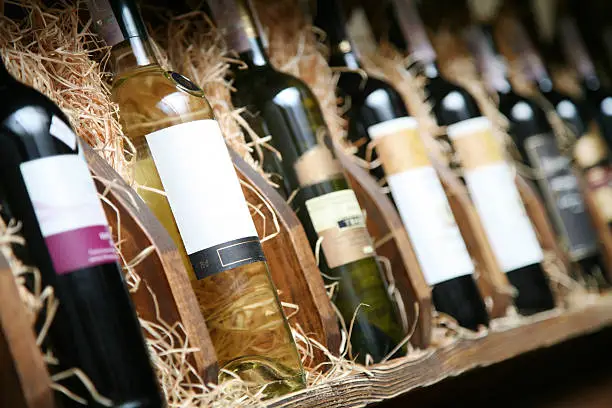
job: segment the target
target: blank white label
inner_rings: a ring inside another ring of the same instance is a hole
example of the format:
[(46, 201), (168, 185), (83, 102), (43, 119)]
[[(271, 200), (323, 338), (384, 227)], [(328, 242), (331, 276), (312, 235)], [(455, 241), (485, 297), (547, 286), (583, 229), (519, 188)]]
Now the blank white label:
[(449, 205), (447, 198), (436, 173), (432, 167), (421, 167), (392, 175), (387, 177), (388, 184), (404, 225), (409, 235), (422, 270), (428, 285), (434, 285), (458, 277), (473, 273), (474, 267)]
[(215, 120), (199, 120), (169, 127), (152, 133), (146, 136), (148, 144), (184, 244), (188, 254), (241, 238), (258, 236), (247, 205), (235, 170), (218, 124)]
[(464, 174), (470, 194), (482, 223), (493, 251), (502, 270), (508, 272), (530, 265), (542, 262), (543, 254), (532, 225), (528, 217), (514, 181), (514, 176), (507, 163), (499, 163), (468, 170)]

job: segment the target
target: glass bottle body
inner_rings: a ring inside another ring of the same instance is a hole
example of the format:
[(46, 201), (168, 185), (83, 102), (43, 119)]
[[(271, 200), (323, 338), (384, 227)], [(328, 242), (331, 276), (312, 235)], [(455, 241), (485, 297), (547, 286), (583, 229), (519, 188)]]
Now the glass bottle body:
[[(298, 190), (292, 204), (305, 229), (312, 247), (316, 249), (321, 233), (315, 227), (313, 210), (308, 207), (317, 200), (345, 196), (350, 203), (345, 202), (336, 208), (346, 205), (354, 209), (357, 204), (352, 191), (332, 155), (326, 126), (322, 114), (313, 94), (300, 80), (263, 65), (236, 71), (235, 86), (237, 90), (234, 96), (236, 106), (246, 106), (250, 111), (259, 113), (264, 126), (272, 137), (271, 143), (282, 157), (282, 161), (263, 163), (268, 172), (282, 175), (286, 197)], [(333, 299), (341, 313), (348, 328), (355, 315), (351, 341), (353, 353), (361, 362), (365, 361), (366, 354), (370, 354), (374, 361), (379, 361), (392, 351), (402, 338), (401, 326), (394, 307), (387, 293), (380, 269), (372, 248), (369, 256), (353, 253), (354, 247), (348, 251), (353, 254), (347, 258), (337, 253), (332, 256), (333, 246), (327, 252), (322, 244), (319, 267), (328, 283), (338, 285)], [(337, 229), (337, 233), (358, 233), (357, 228), (365, 229), (361, 212), (350, 215), (357, 224)], [(341, 225), (350, 221), (342, 211), (332, 214), (335, 206), (326, 204), (320, 207)], [(308, 162), (303, 159), (309, 156), (314, 157), (314, 161)], [(364, 239), (362, 234), (357, 240)]]
[[(494, 231), (496, 223), (492, 219), (487, 225), (487, 219), (483, 218), (483, 213), (488, 212), (485, 207), (490, 206), (502, 208), (493, 202), (501, 196), (510, 201), (502, 203), (508, 206), (507, 216), (513, 216), (515, 228), (507, 224), (505, 232), (498, 231), (496, 236), (490, 235), (489, 239), (502, 269), (510, 282), (518, 291), (518, 295), (514, 300), (515, 305), (521, 314), (528, 315), (554, 307), (554, 300), (541, 264), (542, 260), (541, 249), (538, 243), (513, 180), (508, 175), (508, 171), (500, 146), (490, 147), (486, 146), (486, 142), (494, 142), (489, 124), (488, 137), (467, 148), (460, 156), (464, 167), (464, 173), (471, 195), (480, 214), (487, 232)], [(434, 107), (434, 113), (440, 125), (453, 126), (470, 121), (483, 119), (474, 98), (462, 88), (448, 82), (439, 76), (436, 76), (426, 84)], [(520, 248), (524, 238), (533, 244), (517, 252), (526, 259), (517, 264), (503, 261), (504, 246)], [(485, 193), (478, 184), (488, 185), (487, 190), (490, 190), (504, 182), (507, 186), (496, 194)], [(470, 152), (479, 152), (483, 154), (473, 168), (468, 169), (468, 156), (474, 158)], [(523, 226), (519, 231), (525, 237), (516, 237), (519, 225)], [(453, 140), (453, 146), (457, 149), (461, 141)], [(505, 237), (515, 237), (504, 243)], [(504, 112), (504, 107), (500, 105), (500, 111)], [(484, 172), (491, 172), (486, 178)], [(528, 251), (533, 256), (526, 256)], [(493, 177), (488, 181), (483, 179)], [(496, 177), (493, 173), (499, 173)]]
[(563, 246), (568, 253), (571, 260), (579, 264), (585, 272), (591, 273), (596, 269), (601, 269), (601, 262), (597, 247), (597, 237), (583, 199), (576, 176), (569, 160), (560, 153), (555, 137), (543, 111), (534, 102), (513, 93), (500, 97), (500, 109), (510, 120), (510, 133), (525, 163), (532, 169), (536, 179), (536, 188), (543, 199), (554, 228)]
[[(147, 136), (157, 131), (188, 123), (215, 119), (212, 110), (199, 89), (192, 86), (186, 78), (165, 72), (157, 64), (129, 70), (115, 78), (113, 86), (113, 98), (120, 108), (122, 125), (125, 132), (135, 149), (133, 168), (134, 181), (140, 195), (165, 227), (177, 246), (189, 275), (216, 350), (220, 367), (236, 373), (242, 377), (261, 385), (272, 382), (266, 387), (265, 394), (270, 397), (302, 388), (304, 384), (304, 377), (298, 353), (287, 322), (284, 316), (265, 261), (252, 262), (198, 279), (174, 214), (164, 188)], [(200, 134), (201, 138), (218, 137), (216, 134)], [(214, 177), (214, 174), (201, 174), (196, 177)], [(201, 151), (202, 160), (206, 160), (207, 151)]]
[[(3, 216), (9, 215), (22, 223), (21, 233), (28, 244), (15, 254), (39, 268), (43, 285), (52, 286), (59, 304), (45, 341), (59, 361), (59, 369), (80, 368), (102, 396), (112, 400), (117, 406), (160, 407), (163, 403), (137, 318), (108, 231), (108, 226), (78, 141), (65, 116), (54, 104), (37, 92), (13, 80), (0, 78), (0, 93), (5, 98), (10, 95), (11, 103), (0, 107), (0, 189), (4, 208)], [(90, 406), (100, 406), (77, 379), (68, 379), (62, 384), (73, 392), (85, 398)], [(93, 250), (104, 256), (97, 262), (91, 256)], [(74, 401), (60, 396), (62, 403), (69, 407)], [(4, 70), (0, 61), (0, 77)]]

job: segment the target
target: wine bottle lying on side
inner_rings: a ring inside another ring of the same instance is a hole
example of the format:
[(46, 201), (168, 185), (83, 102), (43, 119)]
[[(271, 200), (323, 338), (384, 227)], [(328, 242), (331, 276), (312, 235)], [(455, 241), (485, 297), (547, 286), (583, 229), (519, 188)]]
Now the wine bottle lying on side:
[(330, 67), (342, 67), (338, 83), (338, 93), (350, 101), (346, 116), (349, 126), (348, 138), (360, 147), (357, 154), (364, 159), (368, 159), (368, 146), (376, 146), (372, 161), (377, 158), (383, 164), (371, 173), (380, 181), (384, 177), (390, 189), (392, 198), (407, 231), (426, 281), (432, 288), (432, 299), (436, 309), (453, 317), (461, 326), (475, 330), (481, 325), (489, 324), (486, 308), (473, 277), (474, 267), (437, 174), (430, 162), (423, 143), (418, 132), (416, 120), (410, 118), (401, 96), (390, 84), (370, 76), (364, 78), (357, 70), (363, 69), (358, 50), (348, 34), (340, 0), (318, 0), (314, 24), (326, 32), (330, 48)]
[(481, 112), (474, 98), (464, 89), (446, 80), (440, 73), (436, 60), (437, 56), (427, 37), (413, 0), (392, 0), (399, 26), (397, 43), (413, 55), (422, 64), (427, 81), (425, 86), (438, 124), (447, 127), (447, 134), (461, 164), (464, 179), (498, 263), (510, 282), (517, 290), (515, 305), (521, 314), (530, 314), (554, 307), (554, 300), (542, 267), (543, 253), (516, 186), (512, 170), (504, 159), (503, 148), (494, 137), (492, 124)]
[(209, 4), (217, 24), (224, 33), (228, 46), (237, 53), (244, 64), (233, 69), (235, 91), (233, 98), (236, 106), (244, 107), (261, 119), (261, 125), (272, 137), (270, 143), (282, 157), (282, 161), (263, 163), (268, 173), (281, 174), (286, 197), (297, 190), (297, 195), (292, 204), (305, 229), (313, 249), (321, 255), (319, 266), (328, 282), (338, 285), (333, 300), (348, 327), (353, 320), (351, 343), (353, 356), (363, 363), (369, 353), (375, 363), (389, 355), (403, 338), (403, 330), (395, 308), (387, 292), (372, 241), (366, 229), (364, 217), (358, 202), (330, 148), (329, 132), (319, 105), (310, 89), (299, 79), (275, 70), (269, 62), (256, 14), (249, 0), (210, 0)]
[[(140, 326), (126, 286), (104, 212), (77, 138), (63, 113), (46, 97), (12, 78), (0, 60), (0, 97), (4, 102), (0, 107), (0, 184), (9, 213), (22, 224), (21, 232), (27, 243), (27, 256), (40, 271), (43, 285), (53, 286), (59, 305), (48, 333), (48, 341), (61, 369), (77, 368), (82, 370), (100, 394), (112, 401), (113, 406), (146, 407), (157, 408), (165, 406), (150, 362)], [(68, 379), (61, 384), (87, 400), (89, 406), (100, 407), (79, 380)], [(58, 393), (64, 407), (80, 405)]]
[(121, 126), (137, 151), (133, 171), (139, 194), (166, 228), (180, 252), (211, 336), (221, 370), (220, 380), (232, 379), (227, 370), (254, 384), (254, 388), (263, 388), (265, 397), (272, 397), (303, 388), (305, 384), (304, 373), (294, 340), (269, 273), (262, 247), (220, 128), (202, 90), (187, 78), (174, 72), (166, 72), (159, 65), (151, 50), (146, 29), (133, 0), (90, 0), (89, 7), (95, 23), (111, 51), (111, 65), (113, 73), (112, 98), (119, 105)]

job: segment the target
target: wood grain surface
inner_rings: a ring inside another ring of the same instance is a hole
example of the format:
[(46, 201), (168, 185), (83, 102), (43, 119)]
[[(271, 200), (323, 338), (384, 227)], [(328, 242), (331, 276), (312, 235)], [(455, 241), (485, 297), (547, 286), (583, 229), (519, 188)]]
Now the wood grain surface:
[(19, 295), (12, 272), (3, 255), (0, 253), (0, 407), (21, 408), (54, 408), (53, 393), (50, 387), (51, 381), (40, 350), (36, 343), (34, 332), (24, 305)]
[[(149, 247), (153, 250), (135, 268), (142, 281), (139, 289), (131, 295), (140, 317), (153, 322), (157, 322), (156, 309), (160, 312), (160, 318), (169, 325), (181, 323), (189, 340), (189, 346), (200, 350), (192, 353), (194, 366), (207, 382), (216, 382), (218, 369), (215, 352), (196, 298), (178, 251), (165, 229), (134, 190), (130, 188), (120, 176), (112, 169), (108, 163), (88, 146), (82, 145), (99, 192), (106, 195), (118, 211), (119, 215), (107, 204), (104, 208), (116, 241), (119, 222), (121, 230), (121, 251), (124, 258), (129, 262)], [(147, 287), (155, 294), (156, 304)], [(106, 191), (108, 185), (114, 186)]]
[[(409, 320), (408, 324), (412, 325), (415, 315), (418, 318), (415, 332), (410, 341), (413, 345), (424, 348), (429, 345), (431, 337), (431, 327), (432, 311), (431, 290), (425, 280), (408, 236), (397, 211), (390, 200), (382, 191), (374, 179), (340, 148), (336, 146), (336, 153), (348, 176), (360, 204), (367, 214), (367, 228), (375, 242), (385, 242), (377, 246), (376, 250), (378, 255), (386, 257), (390, 261), (394, 280), (401, 296)], [(414, 306), (418, 303), (418, 309)]]
[[(243, 188), (247, 202), (257, 205), (265, 217), (265, 221), (259, 216), (253, 216), (260, 237), (276, 232), (271, 211), (275, 213), (279, 228), (277, 235), (262, 244), (272, 278), (279, 292), (282, 301), (298, 305), (299, 309), (289, 321), (293, 324), (299, 324), (304, 333), (324, 345), (333, 353), (338, 353), (341, 340), (338, 321), (326, 292), (323, 280), (304, 230), (298, 218), (287, 203), (261, 175), (235, 153), (231, 152), (232, 159), (241, 178), (249, 184), (252, 188)], [(325, 360), (322, 351), (316, 350), (314, 360), (306, 362), (314, 366)], [(262, 198), (267, 202), (269, 208), (263, 205)], [(291, 309), (287, 309), (287, 314), (293, 313)], [(257, 195), (250, 189), (256, 189)]]
[(512, 302), (512, 298), (505, 289), (509, 284), (507, 277), (500, 268), (486, 235), (482, 223), (470, 198), (466, 187), (461, 181), (447, 166), (432, 158), (433, 164), (437, 171), (448, 197), (450, 206), (469, 252), (478, 271), (477, 283), (482, 297), (492, 299), (492, 304), (488, 312), (492, 318), (504, 316), (508, 307)]
[(529, 324), (503, 331), (490, 333), (486, 336), (475, 340), (460, 340), (449, 346), (427, 353), (417, 360), (412, 360), (408, 357), (396, 359), (388, 363), (372, 366), (369, 373), (359, 373), (304, 390), (270, 402), (267, 408), (355, 408), (390, 399), (420, 387), (426, 387), (478, 367), (485, 367), (517, 356), (524, 353), (557, 344), (566, 340), (597, 331), (612, 324), (612, 295), (601, 297), (594, 303), (584, 308), (569, 310), (560, 315), (544, 317)]

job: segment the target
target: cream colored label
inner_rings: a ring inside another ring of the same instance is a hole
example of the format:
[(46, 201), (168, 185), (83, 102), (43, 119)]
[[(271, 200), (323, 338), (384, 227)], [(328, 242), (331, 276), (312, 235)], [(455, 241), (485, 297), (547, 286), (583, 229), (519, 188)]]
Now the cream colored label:
[(466, 120), (447, 127), (447, 132), (456, 150), (463, 168), (466, 170), (473, 169), (492, 164), (496, 164), (504, 161), (503, 150), (493, 135), (491, 123), (483, 117)]
[(342, 174), (342, 169), (339, 163), (333, 156), (330, 150), (326, 147), (321, 145), (317, 145), (302, 155), (294, 164), (294, 168), (299, 182), (302, 187), (313, 185), (318, 183), (336, 178)]
[(368, 128), (368, 132), (375, 145), (386, 175), (387, 181), (404, 226), (408, 233), (427, 283), (433, 285), (461, 276), (473, 273), (474, 267), (449, 205), (448, 201), (435, 169), (431, 166), (424, 144), (419, 136), (417, 123), (414, 119), (406, 117), (382, 122)]
[(607, 223), (612, 223), (612, 187), (608, 186), (594, 191), (594, 198), (602, 216)]
[(491, 124), (486, 118), (481, 117), (460, 122), (448, 127), (447, 131), (458, 153), (464, 168), (464, 176), (472, 200), (483, 225), (487, 237), (498, 262), (503, 271), (508, 272), (530, 265), (542, 262), (543, 254), (532, 225), (527, 215), (514, 180), (514, 173), (504, 160), (501, 147), (493, 136)]
[(574, 156), (579, 166), (586, 168), (593, 166), (605, 159), (608, 154), (608, 149), (602, 137), (596, 129), (592, 129), (590, 132), (580, 137), (577, 141), (574, 148)]
[(344, 189), (307, 200), (305, 204), (316, 232), (322, 240), (321, 247), (329, 267), (333, 268), (375, 255), (371, 240), (365, 227), (365, 221), (354, 192), (350, 189)]
[(380, 161), (387, 176), (400, 173), (408, 170), (423, 167), (431, 166), (425, 146), (418, 132), (418, 128), (414, 119), (410, 118), (398, 118), (375, 125), (368, 128), (369, 134), (375, 146)]

